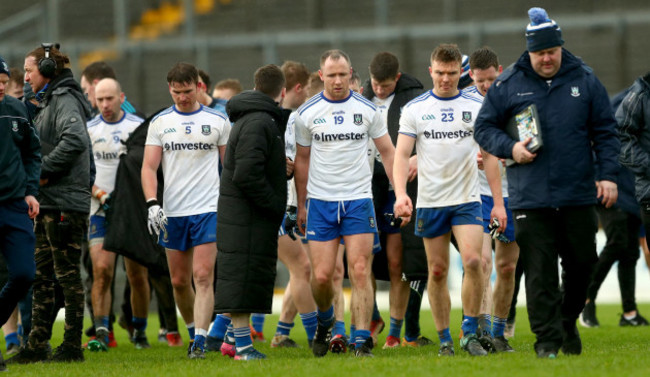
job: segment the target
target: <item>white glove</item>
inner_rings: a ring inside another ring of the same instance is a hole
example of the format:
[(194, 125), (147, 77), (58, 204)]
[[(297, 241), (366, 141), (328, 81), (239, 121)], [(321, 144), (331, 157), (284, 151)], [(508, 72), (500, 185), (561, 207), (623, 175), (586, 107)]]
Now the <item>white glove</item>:
[(161, 231), (165, 232), (165, 227), (168, 222), (167, 218), (163, 210), (155, 199), (147, 201), (148, 213), (148, 230), (151, 235), (155, 234), (159, 235)]

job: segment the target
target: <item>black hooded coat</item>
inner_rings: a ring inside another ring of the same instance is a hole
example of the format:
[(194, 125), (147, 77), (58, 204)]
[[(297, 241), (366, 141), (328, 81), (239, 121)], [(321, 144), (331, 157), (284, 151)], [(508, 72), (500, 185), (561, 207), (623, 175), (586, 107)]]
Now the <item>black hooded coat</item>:
[(215, 307), (217, 313), (271, 313), (274, 286), (276, 273), (278, 232), (286, 209), (287, 187), (284, 135), (290, 111), (281, 109), (269, 96), (257, 91), (246, 91), (232, 98), (227, 105), (228, 117), (234, 124), (227, 144), (221, 180), (218, 204), (217, 241), (218, 246)]

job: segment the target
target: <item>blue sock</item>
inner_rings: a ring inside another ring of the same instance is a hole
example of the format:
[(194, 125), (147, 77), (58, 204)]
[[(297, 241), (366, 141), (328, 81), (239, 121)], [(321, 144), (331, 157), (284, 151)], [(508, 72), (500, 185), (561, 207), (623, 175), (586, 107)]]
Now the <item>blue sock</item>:
[(375, 299), (372, 316), (372, 321), (377, 321), (381, 319), (381, 317), (377, 304)]
[(318, 309), (318, 320), (320, 324), (324, 326), (329, 328), (332, 324), (335, 319), (334, 314), (333, 306), (330, 306), (327, 310), (323, 312)]
[(336, 335), (340, 335), (344, 336), (346, 335), (345, 330), (345, 325), (344, 321), (340, 321), (336, 320), (332, 332), (332, 336)]
[(317, 325), (318, 320), (316, 311), (308, 313), (300, 314), (300, 317), (302, 321), (303, 326), (306, 332), (308, 340), (312, 340), (314, 337)]
[(253, 327), (256, 332), (262, 333), (263, 331), (264, 324), (265, 320), (265, 314), (262, 314), (254, 313), (252, 314), (251, 315), (251, 320)]
[(471, 334), (476, 334), (478, 326), (478, 317), (472, 317), (465, 315), (464, 314), (462, 323), (461, 328), (463, 332), (464, 336)]
[(231, 321), (231, 318), (226, 316), (222, 314), (218, 314), (213, 322), (209, 332), (208, 336), (219, 339), (224, 339), (225, 334), (227, 330), (227, 328)]
[(234, 344), (235, 341), (234, 328), (231, 321), (231, 323), (227, 326), (226, 336), (227, 337), (223, 339), (231, 344)]
[(507, 318), (500, 318), (495, 316), (493, 319), (494, 321), (492, 327), (492, 336), (495, 337), (503, 337), (504, 335), (504, 331), (507, 320)]
[(400, 337), (403, 322), (403, 318), (399, 320), (392, 317), (390, 317), (390, 328), (388, 336), (392, 336), (398, 338)]
[(193, 344), (192, 349), (199, 349), (203, 350), (204, 349), (204, 345), (207, 334), (207, 330), (203, 329), (196, 329), (196, 333)]
[(246, 326), (247, 327), (234, 328), (234, 333), (236, 349), (239, 353), (247, 348), (252, 347), (252, 341), (250, 327)]
[(279, 320), (276, 331), (276, 335), (284, 335), (288, 336), (289, 335), (291, 330), (294, 326), (294, 323), (287, 323), (280, 321)]
[(108, 316), (101, 316), (101, 321), (103, 326), (108, 329), (110, 325), (110, 317)]
[(95, 330), (102, 327), (108, 329), (109, 327), (110, 320), (109, 316), (95, 316), (94, 318), (93, 325), (95, 326)]
[[(103, 328), (107, 330), (110, 322), (110, 320), (109, 316), (95, 316), (94, 319), (94, 325), (96, 330), (99, 329)], [(107, 344), (109, 341), (108, 335), (106, 335), (104, 340)]]
[(18, 332), (14, 332), (4, 336), (7, 347), (10, 344), (14, 344), (20, 346), (20, 341), (18, 336)]
[(142, 331), (146, 330), (147, 324), (147, 319), (146, 317), (144, 318), (132, 316), (132, 322), (134, 329), (141, 331)]
[(194, 322), (191, 323), (186, 325), (188, 332), (190, 341), (193, 341), (195, 338), (195, 327)]
[(479, 322), (483, 322), (483, 325), (485, 325), (485, 327), (483, 330), (487, 331), (489, 333), (491, 332), (492, 324), (492, 316), (489, 314), (480, 314), (479, 317)]
[(350, 329), (350, 341), (351, 343), (355, 343), (356, 330), (356, 326), (353, 324), (351, 324)]
[[(23, 324), (18, 324), (17, 331), (18, 335), (22, 337), (24, 334), (24, 329), (22, 325)], [(26, 341), (25, 344), (27, 343)]]
[(440, 331), (438, 331), (438, 334), (440, 341), (441, 344), (446, 343), (451, 343), (452, 341), (449, 328), (447, 328)]
[(371, 335), (370, 330), (356, 330), (355, 333), (355, 348), (357, 348), (361, 347), (370, 336)]

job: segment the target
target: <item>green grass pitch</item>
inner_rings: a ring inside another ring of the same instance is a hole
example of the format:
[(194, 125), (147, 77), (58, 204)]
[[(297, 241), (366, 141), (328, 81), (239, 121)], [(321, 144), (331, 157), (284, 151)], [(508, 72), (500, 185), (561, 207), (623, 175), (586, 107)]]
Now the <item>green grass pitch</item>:
[[(379, 346), (374, 349), (375, 358), (356, 359), (350, 355), (331, 355), (318, 359), (314, 358), (307, 347), (305, 334), (298, 318), (290, 336), (302, 346), (298, 349), (271, 349), (269, 344), (277, 323), (277, 315), (267, 316), (264, 331), (266, 343), (254, 343), (257, 348), (268, 355), (268, 360), (249, 362), (235, 361), (220, 354), (208, 353), (205, 360), (187, 360), (185, 348), (171, 348), (156, 339), (158, 321), (152, 316), (147, 330), (152, 347), (148, 350), (135, 350), (122, 329), (116, 326), (117, 347), (105, 353), (84, 352), (86, 359), (84, 363), (65, 364), (45, 363), (26, 365), (8, 365), (10, 371), (5, 375), (46, 377), (55, 376), (75, 377), (175, 376), (211, 376), (254, 377), (277, 376), (288, 377), (389, 376), (393, 377), (440, 376), (470, 377), (475, 376), (614, 376), (619, 377), (650, 376), (650, 327), (636, 328), (622, 328), (617, 325), (621, 310), (619, 305), (600, 305), (597, 309), (601, 327), (593, 329), (579, 328), (583, 342), (583, 356), (566, 356), (562, 354), (555, 360), (538, 360), (533, 351), (534, 336), (530, 332), (525, 307), (519, 307), (515, 337), (510, 341), (516, 353), (491, 355), (479, 358), (472, 358), (458, 348), (458, 335), (461, 314), (459, 310), (452, 310), (451, 329), (456, 349), (455, 358), (441, 358), (437, 356), (438, 342), (430, 312), (423, 309), (421, 316), (422, 333), (436, 342), (433, 346), (418, 348), (381, 349), (389, 328), (379, 335)], [(56, 347), (60, 343), (63, 323), (56, 323), (52, 345)], [(642, 314), (650, 314), (650, 304), (640, 304), (639, 309)], [(182, 335), (187, 345), (187, 333), (182, 331)], [(388, 312), (381, 312), (384, 319), (388, 318)]]

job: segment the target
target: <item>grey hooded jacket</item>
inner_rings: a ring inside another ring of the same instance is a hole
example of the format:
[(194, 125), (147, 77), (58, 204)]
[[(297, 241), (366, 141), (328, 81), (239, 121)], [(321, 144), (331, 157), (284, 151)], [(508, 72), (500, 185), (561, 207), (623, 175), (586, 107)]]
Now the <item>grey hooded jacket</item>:
[(41, 180), (48, 180), (41, 188), (38, 200), (42, 209), (48, 209), (89, 213), (90, 209), (90, 142), (86, 127), (86, 122), (91, 110), (90, 105), (84, 96), (78, 84), (74, 79), (69, 69), (65, 69), (50, 82), (38, 107), (34, 122), (41, 140), (42, 156)]

